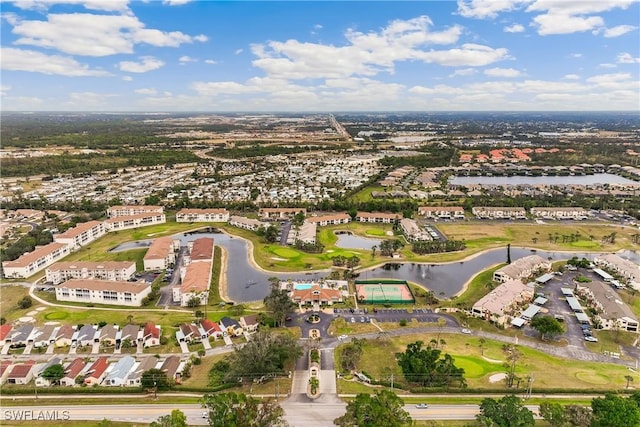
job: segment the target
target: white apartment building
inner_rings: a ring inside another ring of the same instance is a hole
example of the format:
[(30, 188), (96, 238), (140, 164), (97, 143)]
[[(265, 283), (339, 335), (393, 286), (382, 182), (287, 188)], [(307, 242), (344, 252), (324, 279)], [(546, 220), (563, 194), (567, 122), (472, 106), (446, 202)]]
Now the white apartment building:
[(418, 215), (422, 216), (429, 219), (465, 219), (465, 214), (463, 208), (458, 206), (422, 206), (418, 208)]
[(113, 218), (125, 216), (134, 216), (142, 214), (164, 214), (164, 206), (130, 205), (121, 205), (119, 206), (112, 206), (107, 209), (107, 214), (108, 218)]
[(615, 254), (605, 254), (594, 257), (594, 262), (599, 265), (604, 266), (613, 271), (627, 280), (629, 286), (637, 290), (640, 290), (640, 266)]
[(291, 227), (288, 234), (287, 239), (287, 244), (293, 245), (297, 239), (305, 243), (316, 244), (317, 224), (306, 221), (299, 227)]
[(151, 225), (165, 223), (166, 221), (166, 217), (164, 213), (144, 213), (140, 214), (127, 216), (120, 216), (106, 219), (104, 222), (105, 229), (109, 232), (127, 229), (137, 228)]
[(327, 215), (317, 216), (312, 216), (307, 218), (308, 222), (314, 223), (318, 226), (337, 225), (350, 223), (351, 219), (350, 215), (346, 213), (340, 213), (338, 214)]
[(538, 255), (531, 255), (513, 261), (512, 263), (502, 267), (494, 272), (493, 281), (506, 282), (510, 280), (521, 279), (528, 277), (540, 271), (548, 271), (551, 269), (552, 265), (551, 261), (546, 260)]
[(472, 308), (472, 315), (495, 323), (501, 326), (507, 325), (511, 318), (515, 317), (516, 307), (526, 302), (531, 301), (534, 295), (534, 288), (524, 284), (519, 280), (508, 280), (503, 283), (494, 289), (475, 303)]
[(306, 208), (260, 208), (259, 213), (260, 217), (265, 220), (276, 219), (288, 219), (293, 218), (297, 214), (301, 212), (306, 216), (307, 212)]
[(236, 227), (248, 230), (255, 231), (261, 228), (265, 228), (269, 226), (268, 223), (257, 220), (239, 216), (231, 216), (229, 220), (229, 224)]
[(151, 285), (146, 283), (112, 281), (88, 279), (72, 279), (57, 286), (55, 291), (57, 301), (66, 301), (129, 306), (141, 306), (143, 300), (151, 291)]
[(46, 279), (56, 284), (72, 279), (95, 279), (115, 281), (127, 281), (136, 273), (136, 263), (131, 261), (125, 261), (121, 262), (115, 261), (96, 262), (86, 261), (75, 261), (73, 262), (58, 262), (54, 264), (46, 269)]
[(577, 287), (578, 291), (587, 301), (587, 303), (595, 309), (597, 313), (595, 317), (600, 323), (603, 329), (613, 329), (617, 328), (631, 332), (638, 333), (640, 330), (640, 325), (638, 319), (632, 311), (621, 299), (618, 293), (607, 284), (599, 281), (593, 281), (588, 283), (578, 283)]
[(181, 281), (181, 285), (173, 287), (172, 294), (174, 302), (180, 302), (181, 306), (187, 306), (192, 298), (196, 298), (200, 300), (200, 305), (205, 305), (208, 301), (208, 293), (212, 278), (212, 272), (214, 249), (214, 239), (210, 238), (201, 238), (189, 243), (189, 254), (183, 258), (187, 266), (180, 268)]
[(180, 248), (180, 240), (174, 239), (170, 236), (157, 238), (155, 239), (147, 251), (143, 259), (144, 267), (145, 271), (156, 270), (162, 270), (175, 263), (176, 253)]
[(356, 217), (356, 222), (379, 223), (391, 223), (402, 218), (402, 214), (398, 213), (368, 212), (357, 212)]
[(533, 216), (540, 218), (561, 220), (566, 219), (581, 220), (588, 217), (588, 212), (584, 208), (578, 207), (533, 207), (530, 211)]
[(472, 214), (480, 219), (526, 219), (526, 210), (522, 207), (472, 207)]
[(107, 230), (103, 223), (98, 221), (88, 221), (90, 222), (81, 223), (74, 227), (69, 229), (63, 233), (54, 235), (54, 241), (60, 243), (69, 245), (71, 251), (75, 251), (105, 235)]
[(229, 211), (223, 208), (219, 209), (181, 209), (176, 215), (176, 222), (225, 222), (229, 221)]
[(420, 241), (424, 241), (433, 240), (429, 233), (419, 227), (416, 221), (412, 219), (407, 218), (403, 218), (400, 222), (400, 226), (405, 237), (409, 242)]
[(9, 278), (26, 278), (42, 270), (71, 253), (70, 247), (68, 244), (53, 242), (44, 246), (36, 247), (34, 251), (22, 255), (15, 260), (3, 262), (4, 277)]

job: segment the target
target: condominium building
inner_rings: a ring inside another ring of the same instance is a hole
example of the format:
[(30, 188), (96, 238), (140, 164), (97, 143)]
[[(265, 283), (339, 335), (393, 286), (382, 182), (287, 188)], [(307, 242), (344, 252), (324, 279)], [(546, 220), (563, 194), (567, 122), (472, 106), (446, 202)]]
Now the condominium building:
[(119, 206), (112, 206), (107, 209), (107, 214), (108, 218), (113, 218), (125, 216), (133, 216), (143, 214), (164, 214), (164, 206), (137, 205), (121, 205)]
[(75, 261), (73, 262), (58, 262), (46, 269), (46, 279), (56, 284), (63, 282), (70, 279), (96, 279), (118, 281), (127, 281), (136, 273), (136, 263), (132, 261), (125, 261), (121, 262), (113, 261), (98, 262), (84, 261)]
[(229, 221), (229, 211), (223, 208), (219, 209), (181, 209), (176, 215), (176, 222), (225, 222)]
[(336, 225), (349, 223), (351, 221), (351, 217), (346, 213), (335, 214), (318, 216), (312, 216), (307, 218), (308, 222), (314, 223), (318, 226)]
[(72, 279), (57, 286), (55, 291), (57, 301), (66, 301), (81, 302), (89, 304), (97, 303), (104, 304), (130, 306), (140, 306), (144, 298), (150, 294), (152, 285), (145, 283), (100, 280), (90, 279)]
[(316, 244), (317, 224), (306, 221), (299, 227), (291, 227), (288, 234), (287, 239), (287, 244), (294, 244), (296, 240), (299, 240), (306, 243), (312, 244)]
[(594, 281), (586, 283), (577, 283), (577, 293), (585, 298), (588, 304), (595, 309), (595, 320), (600, 323), (603, 329), (619, 329), (637, 333), (640, 331), (640, 325), (638, 319), (631, 309), (622, 301), (619, 294), (608, 285), (600, 281)]
[(546, 219), (555, 219), (559, 220), (566, 219), (582, 220), (588, 218), (588, 211), (580, 207), (533, 207), (530, 211), (533, 216)]
[(594, 262), (609, 269), (626, 279), (628, 285), (637, 290), (640, 290), (640, 265), (634, 263), (615, 254), (605, 254), (594, 257)]
[(184, 260), (186, 266), (180, 269), (181, 280), (181, 284), (172, 288), (172, 296), (174, 302), (180, 302), (180, 306), (188, 306), (194, 298), (200, 301), (198, 305), (205, 305), (208, 301), (208, 295), (213, 273), (212, 272), (214, 248), (214, 239), (210, 238), (201, 238), (189, 243), (188, 248), (188, 255), (185, 255)]
[(253, 231), (255, 231), (261, 228), (265, 228), (269, 226), (268, 223), (257, 220), (239, 216), (231, 216), (229, 220), (229, 224), (236, 227)]
[(403, 218), (400, 222), (400, 226), (407, 241), (411, 242), (418, 241), (422, 241), (433, 240), (430, 234), (424, 230), (420, 228), (415, 220), (407, 218)]
[(534, 293), (534, 288), (524, 284), (519, 280), (508, 280), (501, 284), (479, 300), (473, 305), (472, 310), (473, 315), (493, 322), (501, 326), (505, 326), (518, 311), (516, 307), (532, 300)]
[(402, 214), (396, 213), (372, 212), (357, 212), (356, 217), (356, 222), (379, 223), (392, 223), (402, 218)]
[(166, 217), (164, 213), (143, 213), (129, 216), (120, 216), (106, 219), (104, 222), (105, 229), (109, 232), (127, 229), (137, 228), (157, 224), (161, 224), (166, 222)]
[(107, 230), (103, 222), (95, 221), (88, 221), (90, 222), (81, 223), (74, 227), (69, 229), (63, 233), (54, 235), (54, 240), (55, 242), (69, 245), (71, 251), (75, 251), (105, 235)]
[(53, 242), (44, 246), (36, 247), (34, 251), (23, 254), (15, 260), (11, 261), (4, 261), (2, 265), (5, 278), (26, 278), (40, 271), (59, 260), (70, 254), (71, 250), (68, 244)]
[(260, 208), (259, 213), (260, 217), (265, 220), (271, 220), (276, 219), (276, 220), (293, 218), (297, 213), (302, 213), (306, 216), (307, 212), (306, 208), (297, 208), (293, 207), (291, 208)]
[(418, 208), (418, 215), (423, 216), (429, 219), (465, 219), (464, 208), (457, 206), (422, 206)]
[(526, 210), (522, 207), (472, 207), (472, 214), (480, 219), (526, 219)]
[(170, 236), (157, 238), (155, 239), (147, 251), (143, 259), (144, 267), (145, 271), (154, 270), (161, 270), (166, 268), (175, 263), (176, 253), (180, 248), (180, 240), (174, 239)]
[(552, 266), (551, 262), (537, 255), (531, 255), (516, 260), (513, 262), (495, 271), (492, 279), (499, 282), (506, 282), (510, 280), (521, 279), (528, 277), (539, 272), (549, 271)]

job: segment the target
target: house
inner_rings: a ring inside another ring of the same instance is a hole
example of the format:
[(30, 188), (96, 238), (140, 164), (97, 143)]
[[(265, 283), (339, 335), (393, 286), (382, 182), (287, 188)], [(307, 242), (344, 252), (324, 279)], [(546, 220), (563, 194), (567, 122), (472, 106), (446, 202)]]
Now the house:
[(594, 319), (601, 325), (602, 329), (608, 330), (617, 329), (624, 330), (635, 333), (640, 333), (640, 324), (636, 316), (626, 303), (623, 302), (619, 294), (607, 284), (596, 280), (589, 283), (577, 283), (577, 293), (583, 297), (587, 302), (596, 312)]
[(526, 210), (522, 207), (472, 207), (472, 214), (480, 219), (526, 219)]
[(118, 325), (106, 325), (99, 330), (99, 335), (97, 339), (103, 346), (115, 346), (116, 342), (117, 333), (120, 331)]
[(531, 301), (534, 295), (534, 288), (524, 284), (519, 280), (508, 280), (503, 283), (494, 289), (475, 303), (472, 308), (472, 315), (491, 321), (498, 325), (503, 326), (507, 325), (514, 316), (519, 312), (518, 305)]
[(188, 342), (186, 343), (197, 342), (202, 339), (202, 334), (197, 326), (193, 324), (182, 323), (176, 332), (176, 339), (180, 342)]
[(132, 261), (126, 261), (122, 262), (114, 261), (99, 262), (81, 261), (74, 261), (72, 262), (57, 262), (46, 269), (46, 280), (51, 282), (56, 285), (70, 279), (95, 279), (115, 281), (127, 281), (136, 273), (136, 263)]
[(241, 326), (239, 322), (234, 319), (227, 317), (223, 317), (219, 322), (224, 334), (224, 332), (232, 336), (238, 336), (242, 335), (243, 331)]
[(179, 356), (168, 356), (161, 365), (159, 369), (164, 372), (169, 380), (172, 380), (179, 384), (181, 383), (182, 364)]
[(109, 370), (102, 384), (106, 386), (123, 386), (127, 385), (126, 379), (130, 373), (134, 368), (136, 364), (135, 359), (131, 356), (127, 355), (119, 359), (116, 363), (111, 365)]
[(259, 208), (259, 216), (264, 220), (277, 220), (288, 219), (293, 218), (296, 214), (301, 213), (306, 216), (307, 212), (306, 208)]
[(423, 216), (429, 219), (465, 219), (464, 208), (459, 206), (422, 206), (418, 208), (418, 215)]
[(176, 259), (176, 253), (180, 248), (180, 240), (168, 236), (154, 239), (154, 240), (144, 256), (143, 261), (145, 271), (156, 270), (162, 270), (174, 264)]
[(420, 241), (424, 241), (433, 240), (431, 235), (425, 231), (420, 228), (415, 220), (407, 218), (403, 218), (400, 222), (400, 226), (403, 233), (408, 242)]
[(140, 326), (135, 324), (127, 324), (117, 333), (116, 338), (116, 348), (121, 348), (126, 343), (130, 346), (137, 346), (138, 335), (140, 330)]
[(30, 360), (23, 363), (17, 364), (12, 365), (6, 379), (6, 384), (26, 385), (33, 379), (36, 362), (32, 360)]
[(141, 340), (144, 348), (148, 348), (146, 347), (156, 346), (160, 345), (161, 333), (161, 327), (157, 326), (150, 322), (147, 322), (142, 330)]
[(13, 363), (9, 360), (3, 360), (1, 361), (0, 362), (0, 385), (4, 384), (6, 382), (7, 378), (11, 371)]
[(3, 346), (6, 342), (6, 338), (10, 335), (13, 328), (14, 327), (10, 324), (4, 323), (6, 324), (0, 325), (0, 346)]
[(542, 271), (547, 271), (551, 270), (552, 265), (550, 261), (546, 260), (538, 255), (531, 255), (516, 260), (510, 264), (502, 267), (494, 272), (493, 279), (494, 281), (503, 282), (510, 280), (525, 278)]
[(240, 318), (240, 324), (243, 330), (250, 332), (254, 332), (258, 329), (259, 325), (256, 314), (252, 314), (254, 315), (244, 316)]
[(84, 383), (88, 386), (99, 385), (103, 380), (107, 374), (107, 370), (109, 363), (106, 357), (100, 357), (89, 366), (86, 371), (86, 375), (84, 379)]
[(239, 216), (231, 216), (229, 220), (229, 225), (240, 228), (252, 231), (255, 231), (261, 228), (266, 228), (270, 225), (268, 223), (253, 219), (243, 217)]
[(106, 219), (103, 224), (106, 230), (109, 232), (142, 227), (158, 224), (166, 223), (166, 217), (164, 213), (144, 213), (130, 216), (124, 216)]
[(12, 261), (4, 261), (2, 264), (5, 278), (26, 278), (44, 269), (59, 260), (65, 257), (71, 253), (71, 249), (69, 245), (64, 243), (53, 242), (46, 245), (37, 247), (31, 252), (25, 253), (18, 258)]
[(72, 345), (74, 344), (77, 346), (85, 346), (92, 345), (94, 342), (97, 330), (97, 328), (93, 325), (83, 325), (80, 329), (75, 332), (72, 338)]
[(72, 345), (73, 341), (72, 340), (75, 333), (75, 329), (70, 325), (62, 325), (55, 335), (55, 347), (63, 347)]
[(65, 244), (69, 246), (71, 251), (74, 251), (93, 242), (107, 233), (107, 230), (103, 222), (95, 221), (88, 221), (90, 222), (81, 223), (74, 227), (69, 229), (63, 233), (59, 234), (54, 234), (54, 242)]
[(307, 218), (306, 220), (311, 223), (314, 223), (318, 226), (336, 225), (349, 223), (351, 220), (351, 216), (346, 213), (337, 213), (339, 214), (334, 214), (318, 216), (312, 216)]
[(176, 222), (225, 222), (229, 221), (229, 211), (223, 208), (219, 209), (182, 209), (176, 213)]
[(331, 305), (338, 302), (342, 302), (342, 292), (337, 289), (322, 287), (319, 285), (315, 284), (306, 289), (294, 289), (291, 294), (291, 299), (295, 302), (301, 305), (318, 305), (322, 304)]
[(402, 218), (402, 214), (394, 213), (372, 212), (362, 212), (358, 211), (356, 215), (356, 222), (377, 223), (392, 223), (398, 221)]
[(76, 378), (81, 375), (82, 371), (86, 368), (86, 364), (83, 358), (79, 357), (68, 364), (65, 369), (65, 373), (63, 377), (60, 381), (61, 386), (76, 386)]
[(34, 369), (35, 385), (38, 387), (47, 387), (51, 386), (51, 382), (49, 379), (42, 377), (42, 373), (51, 366), (56, 365), (61, 365), (62, 359), (58, 357), (55, 357), (45, 363), (41, 363), (36, 365)]
[(30, 338), (35, 348), (47, 347), (55, 341), (55, 335), (57, 331), (60, 327), (55, 325), (46, 325), (41, 328), (35, 328)]
[(13, 329), (10, 334), (5, 338), (5, 342), (11, 344), (11, 347), (16, 347), (25, 346), (28, 344), (28, 340), (34, 330), (34, 326), (30, 324), (25, 324)]
[(213, 336), (215, 340), (222, 336), (222, 330), (219, 324), (208, 319), (204, 319), (201, 323), (201, 329), (203, 330), (207, 337)]
[(141, 306), (143, 299), (151, 293), (151, 285), (147, 283), (139, 283), (90, 279), (72, 279), (57, 286), (55, 290), (57, 300), (78, 302), (130, 306)]
[(141, 205), (121, 205), (119, 206), (112, 206), (107, 209), (107, 214), (108, 218), (124, 217), (129, 216), (144, 214), (154, 213), (161, 214), (165, 212), (163, 206)]
[(158, 363), (157, 358), (153, 356), (148, 356), (141, 361), (136, 364), (127, 378), (126, 383), (127, 386), (141, 386), (141, 381), (142, 375), (147, 371), (155, 368)]

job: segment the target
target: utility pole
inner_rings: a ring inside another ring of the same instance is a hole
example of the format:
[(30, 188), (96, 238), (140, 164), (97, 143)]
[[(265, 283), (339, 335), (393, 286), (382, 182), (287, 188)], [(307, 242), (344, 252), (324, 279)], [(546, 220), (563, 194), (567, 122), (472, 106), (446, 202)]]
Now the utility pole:
[(534, 378), (533, 373), (532, 373), (529, 378), (528, 390), (527, 395), (528, 393), (528, 398), (531, 398), (532, 391), (532, 387), (534, 380)]
[(394, 387), (394, 374), (391, 374), (390, 381), (391, 379), (390, 383), (391, 381), (391, 391), (393, 391)]

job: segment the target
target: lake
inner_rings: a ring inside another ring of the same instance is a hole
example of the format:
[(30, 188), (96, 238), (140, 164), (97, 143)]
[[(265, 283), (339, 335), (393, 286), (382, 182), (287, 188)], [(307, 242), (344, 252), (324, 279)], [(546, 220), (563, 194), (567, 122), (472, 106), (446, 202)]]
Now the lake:
[(371, 250), (372, 246), (377, 246), (381, 243), (381, 239), (368, 238), (355, 235), (348, 233), (342, 233), (340, 234), (336, 233), (338, 239), (335, 245), (340, 248), (349, 249), (356, 249)]
[(580, 176), (576, 175), (562, 176), (464, 176), (456, 176), (450, 178), (449, 183), (455, 185), (495, 185), (504, 186), (509, 185), (513, 186), (518, 185), (586, 185), (609, 184), (634, 184), (640, 186), (640, 183), (617, 175), (606, 173), (589, 175)]

